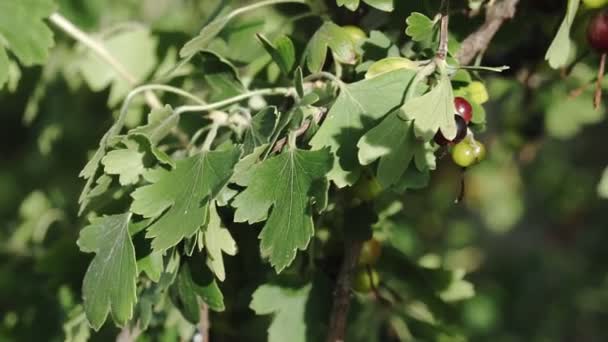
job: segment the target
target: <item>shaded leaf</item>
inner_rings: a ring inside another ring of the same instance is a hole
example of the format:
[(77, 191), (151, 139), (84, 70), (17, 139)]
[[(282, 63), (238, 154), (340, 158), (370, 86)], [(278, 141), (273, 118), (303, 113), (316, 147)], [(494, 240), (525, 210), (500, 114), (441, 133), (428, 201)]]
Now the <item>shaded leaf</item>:
[(367, 129), (371, 128), (377, 120), (401, 105), (405, 92), (415, 74), (412, 70), (400, 69), (385, 73), (373, 78), (344, 86), (318, 131), (309, 143), (313, 149), (328, 147), (335, 155), (333, 168), (328, 175), (328, 179), (334, 182), (339, 187), (355, 184), (360, 175), (360, 166), (357, 159), (357, 151), (356, 144)]
[(267, 220), (260, 234), (262, 255), (269, 258), (271, 263), (279, 273), (295, 259), (297, 249), (302, 250), (306, 248), (314, 231), (311, 206), (313, 199), (312, 194), (315, 184), (322, 184), (331, 166), (331, 155), (327, 149), (316, 151), (306, 151), (292, 148), (287, 151), (253, 166), (246, 177), (239, 179), (239, 185), (248, 187), (236, 197), (232, 204), (236, 210), (234, 218), (235, 222), (246, 222), (253, 223)]
[(236, 255), (237, 251), (236, 243), (228, 230), (222, 226), (221, 218), (219, 216), (215, 204), (212, 204), (210, 208), (210, 216), (208, 225), (204, 233), (205, 246), (207, 250), (207, 265), (209, 268), (217, 277), (222, 282), (225, 278), (225, 272), (222, 253), (223, 252), (229, 255)]
[(92, 327), (97, 331), (103, 324), (110, 311), (114, 320), (118, 325), (123, 326), (130, 320), (133, 314), (133, 307), (136, 301), (136, 278), (138, 274), (134, 247), (129, 234), (129, 223), (131, 214), (126, 213), (117, 215), (107, 216), (95, 219), (80, 232), (80, 236), (77, 243), (83, 252), (94, 252), (96, 255), (91, 262), (84, 277), (83, 286), (83, 298), (86, 315)]
[(283, 73), (288, 76), (293, 68), (295, 64), (296, 59), (295, 54), (295, 48), (290, 38), (286, 36), (279, 36), (272, 44), (264, 35), (259, 34), (257, 35), (266, 51), (270, 54), (273, 60), (279, 67)]
[(317, 72), (321, 71), (325, 63), (328, 48), (330, 48), (338, 61), (347, 64), (354, 64), (356, 60), (356, 53), (354, 44), (348, 32), (341, 27), (330, 21), (326, 21), (316, 32), (310, 40), (307, 47), (306, 52), (307, 67), (312, 72)]
[(237, 147), (229, 150), (222, 151), (202, 152), (188, 158), (178, 161), (174, 170), (163, 173), (156, 183), (139, 188), (131, 194), (134, 200), (131, 206), (131, 211), (147, 218), (158, 217), (158, 219), (148, 227), (146, 237), (153, 238), (152, 247), (155, 251), (163, 251), (177, 244), (184, 238), (190, 237), (196, 233), (199, 228), (207, 222), (209, 202), (215, 198), (230, 178), (234, 167), (240, 156), (240, 151)]

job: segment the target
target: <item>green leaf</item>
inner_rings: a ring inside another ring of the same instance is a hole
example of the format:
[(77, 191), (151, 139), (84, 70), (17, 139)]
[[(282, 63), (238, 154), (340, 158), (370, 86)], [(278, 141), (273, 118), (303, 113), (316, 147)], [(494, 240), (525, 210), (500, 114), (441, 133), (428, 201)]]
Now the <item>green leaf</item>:
[(268, 315), (273, 314), (273, 318), (268, 330), (268, 342), (282, 342), (286, 341), (295, 342), (307, 342), (306, 310), (308, 298), (312, 287), (310, 284), (298, 289), (286, 288), (275, 285), (266, 284), (259, 287), (253, 294), (250, 307), (258, 315)]
[(150, 141), (154, 145), (158, 144), (161, 140), (169, 134), (174, 127), (177, 127), (179, 120), (179, 115), (173, 115), (173, 108), (169, 105), (165, 105), (164, 107), (152, 109), (148, 116), (148, 120), (146, 125), (135, 128), (129, 131), (129, 134), (141, 134), (146, 136)]
[(414, 120), (414, 133), (425, 141), (430, 141), (440, 128), (442, 133), (449, 141), (456, 136), (457, 130), (454, 116), (456, 112), (454, 105), (454, 98), (451, 84), (448, 74), (442, 73), (436, 86), (427, 93), (421, 96), (410, 99), (401, 107), (399, 115), (403, 118), (409, 120)]
[(217, 53), (207, 50), (203, 50), (197, 54), (197, 58), (192, 60), (193, 64), (202, 75), (207, 84), (211, 89), (208, 101), (217, 101), (238, 95), (246, 90), (240, 78), (238, 71), (234, 65)]
[(207, 222), (209, 202), (215, 198), (231, 177), (234, 166), (238, 160), (241, 152), (238, 148), (222, 151), (202, 152), (188, 158), (177, 161), (175, 170), (164, 172), (156, 183), (138, 188), (131, 195), (134, 200), (131, 206), (131, 211), (147, 218), (159, 218), (148, 227), (146, 237), (153, 238), (152, 247), (154, 251), (163, 251), (179, 243), (183, 238), (193, 236), (201, 226)]
[[(158, 41), (147, 28), (140, 26), (130, 26), (129, 28), (120, 30), (108, 37), (104, 37), (100, 41), (113, 57), (122, 64), (125, 69), (135, 78), (135, 82), (141, 82), (151, 73), (158, 62), (156, 52)], [(117, 105), (128, 93), (134, 86), (120, 74), (110, 65), (99, 58), (93, 51), (87, 50), (78, 63), (78, 67), (88, 85), (95, 91), (100, 91), (111, 85), (111, 89), (108, 101), (110, 107)]]
[(180, 57), (185, 58), (189, 58), (198, 52), (207, 48), (210, 42), (220, 33), (230, 20), (239, 15), (261, 7), (282, 3), (304, 3), (304, 0), (267, 0), (263, 1), (258, 1), (255, 3), (245, 6), (236, 9), (224, 16), (216, 18), (207, 25), (199, 32), (198, 36), (192, 39), (185, 44), (180, 51)]
[(431, 40), (433, 35), (434, 21), (423, 14), (418, 12), (413, 12), (406, 18), (407, 27), (405, 33), (409, 36), (415, 41), (420, 42)]
[(553, 95), (545, 116), (545, 128), (550, 136), (562, 139), (572, 138), (582, 130), (586, 125), (593, 124), (600, 122), (605, 118), (605, 107), (603, 104), (596, 110), (593, 106), (593, 91), (586, 91), (574, 98), (568, 96), (564, 96), (565, 88), (559, 87), (552, 92)]
[(573, 44), (570, 39), (570, 31), (580, 4), (580, 0), (568, 0), (568, 4), (566, 14), (559, 28), (557, 33), (547, 51), (545, 58), (549, 63), (552, 68), (556, 69), (565, 66), (571, 54), (571, 49), (573, 48)]
[(603, 172), (603, 173), (597, 188), (598, 193), (601, 198), (608, 198), (608, 166)]
[(5, 49), (1, 47), (0, 48), (0, 89), (2, 88), (4, 84), (8, 81), (9, 77), (9, 72), (10, 62), (7, 54)]
[(222, 225), (221, 219), (218, 214), (215, 204), (211, 204), (209, 222), (206, 230), (204, 234), (205, 246), (207, 249), (207, 265), (211, 271), (215, 274), (220, 281), (224, 281), (225, 277), (225, 270), (223, 260), (222, 251), (229, 255), (236, 255), (237, 251), (236, 244), (229, 231), (224, 227)]
[(63, 325), (63, 329), (65, 337), (63, 342), (87, 342), (90, 337), (90, 327), (88, 323), (82, 305), (78, 305), (72, 309), (69, 314)]
[(123, 326), (130, 320), (133, 314), (133, 307), (136, 301), (136, 278), (138, 274), (134, 247), (129, 234), (129, 223), (131, 214), (126, 213), (93, 219), (90, 225), (82, 229), (77, 243), (83, 252), (94, 252), (96, 255), (91, 262), (84, 277), (83, 288), (83, 296), (86, 315), (92, 327), (97, 331), (103, 324), (110, 311), (114, 320), (118, 325)]
[(251, 120), (250, 126), (245, 132), (243, 140), (243, 150), (245, 155), (252, 153), (254, 149), (268, 143), (272, 135), (276, 128), (279, 114), (276, 107), (268, 107), (255, 114)]
[(373, 7), (382, 11), (389, 12), (393, 12), (394, 8), (393, 0), (363, 0), (364, 2)]
[(328, 47), (331, 49), (337, 61), (347, 64), (354, 64), (356, 60), (356, 52), (354, 44), (350, 36), (346, 30), (330, 21), (326, 21), (315, 33), (309, 42), (306, 51), (306, 56), (308, 69), (312, 72), (317, 72), (321, 71), (325, 63)]
[(144, 272), (152, 281), (157, 282), (160, 280), (164, 268), (163, 261), (163, 254), (160, 252), (153, 252), (145, 257), (137, 261), (137, 265), (140, 271)]
[(261, 34), (257, 34), (258, 38), (261, 42), (266, 51), (270, 54), (275, 63), (279, 66), (284, 75), (288, 76), (291, 72), (295, 64), (296, 59), (295, 54), (295, 48), (290, 38), (284, 35), (279, 37), (272, 43), (265, 37)]
[(412, 70), (401, 69), (386, 73), (370, 79), (343, 86), (340, 93), (319, 130), (310, 142), (313, 149), (319, 149), (325, 147), (329, 147), (336, 157), (328, 178), (341, 188), (355, 183), (359, 177), (360, 171), (360, 166), (357, 159), (357, 151), (356, 144), (367, 129), (371, 128), (377, 120), (401, 105), (405, 91), (415, 74)]
[(44, 63), (48, 56), (49, 49), (54, 44), (52, 32), (43, 20), (45, 18), (52, 14), (56, 7), (52, 0), (2, 0), (0, 4), (0, 44), (0, 89), (8, 79), (9, 67), (8, 57), (6, 51), (7, 47), (16, 56), (23, 65), (28, 66)]
[(209, 43), (218, 35), (230, 20), (234, 16), (231, 16), (232, 12), (229, 15), (221, 17), (216, 18), (201, 30), (197, 36), (189, 41), (180, 49), (179, 54), (181, 58), (190, 58), (198, 52), (203, 50), (208, 47)]
[(111, 175), (119, 175), (119, 183), (122, 185), (136, 184), (139, 180), (141, 174), (145, 171), (144, 160), (145, 152), (140, 150), (138, 145), (132, 146), (132, 145), (124, 149), (119, 149), (108, 152), (102, 159), (101, 162), (104, 166), (105, 173)]
[(196, 270), (192, 271), (188, 263), (182, 263), (179, 273), (175, 282), (173, 288), (177, 294), (177, 304), (185, 318), (192, 323), (198, 323), (200, 319), (200, 305), (199, 298), (209, 306), (209, 308), (215, 311), (223, 311), (225, 308), (223, 301), (223, 296), (214, 279), (210, 277), (208, 271), (197, 272)]
[(313, 200), (316, 196), (312, 192), (316, 186), (321, 186), (325, 182), (325, 175), (331, 167), (331, 155), (327, 149), (316, 151), (306, 151), (293, 148), (281, 154), (268, 159), (252, 167), (247, 176), (239, 180), (239, 185), (248, 187), (236, 197), (232, 205), (236, 210), (234, 218), (235, 222), (245, 222), (254, 223), (268, 219), (260, 234), (262, 256), (268, 256), (276, 271), (280, 272), (294, 260), (298, 249), (302, 250), (306, 248), (314, 231), (311, 206)]
[(351, 11), (354, 11), (358, 9), (360, 2), (359, 0), (337, 0), (336, 2), (339, 7), (345, 6), (347, 8)]
[(409, 59), (402, 57), (388, 57), (381, 60), (375, 62), (370, 66), (365, 75), (366, 79), (372, 78), (384, 73), (392, 71), (399, 69), (403, 69), (418, 70), (418, 66), (417, 63)]
[(357, 147), (359, 148), (358, 157), (362, 165), (367, 165), (379, 159), (377, 174), (377, 179), (384, 189), (399, 182), (413, 159), (416, 152), (420, 153), (424, 153), (424, 143), (417, 140), (413, 132), (412, 122), (401, 119), (398, 115), (398, 111), (394, 111), (387, 116), (381, 123), (366, 133), (358, 142)]

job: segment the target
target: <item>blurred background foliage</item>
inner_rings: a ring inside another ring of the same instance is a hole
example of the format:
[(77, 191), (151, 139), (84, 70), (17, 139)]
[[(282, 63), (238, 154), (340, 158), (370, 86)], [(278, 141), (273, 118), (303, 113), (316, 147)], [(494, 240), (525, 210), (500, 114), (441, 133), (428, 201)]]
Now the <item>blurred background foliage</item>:
[[(402, 201), (384, 209), (392, 213), (375, 225), (375, 234), (388, 246), (380, 261), (379, 272), (388, 283), (401, 266), (391, 259), (390, 248), (430, 265), (466, 270), (476, 294), (451, 315), (471, 341), (607, 341), (608, 331), (604, 325), (608, 318), (607, 217), (608, 180), (598, 185), (607, 164), (605, 109), (592, 110), (592, 86), (573, 98), (570, 92), (592, 81), (599, 59), (594, 53), (587, 54), (566, 79), (543, 62), (544, 53), (563, 14), (563, 0), (521, 1), (516, 18), (503, 27), (485, 55), (485, 65), (511, 65), (512, 70), (484, 78), (491, 100), (485, 104), (488, 127), (480, 139), (489, 145), (488, 160), (465, 173), (465, 202), (456, 205), (461, 173), (447, 157), (442, 158), (428, 188), (406, 192)], [(0, 94), (0, 341), (81, 340), (89, 334), (78, 306), (82, 278), (91, 255), (80, 254), (75, 242), (85, 220), (77, 216), (77, 198), (83, 184), (77, 175), (113, 118), (112, 114), (129, 88), (112, 80), (88, 54), (64, 35), (56, 31), (56, 44), (45, 67), (22, 69), (13, 66), (9, 85)], [(176, 51), (205, 24), (218, 8), (234, 7), (245, 2), (214, 0), (58, 0), (59, 11), (87, 32), (98, 32), (114, 52), (122, 53), (140, 80), (155, 78), (176, 60)], [(213, 333), (217, 340), (238, 340), (240, 334), (256, 341), (263, 339), (267, 317), (255, 317), (248, 307), (250, 296), (261, 277), (243, 255), (257, 259), (257, 240), (253, 231), (239, 226), (232, 230), (239, 247), (240, 259), (227, 257), (228, 269), (236, 269), (223, 285), (228, 312), (213, 316)], [(261, 10), (232, 22), (212, 46), (244, 69), (253, 69), (267, 55), (253, 37), (256, 32), (286, 31), (302, 43), (310, 29), (304, 20), (296, 29), (288, 24), (289, 5)], [(358, 24), (367, 30), (380, 29), (396, 41), (403, 41), (404, 18), (414, 9), (425, 12), (429, 4), (397, 0), (396, 12), (385, 14), (373, 10), (364, 15), (329, 6), (338, 24)], [(458, 40), (466, 36), (482, 19), (453, 16), (450, 29)], [(373, 312), (363, 311), (354, 322), (353, 341), (368, 341), (366, 325), (373, 324)], [(167, 316), (166, 329), (158, 332), (159, 340), (175, 341), (182, 319)], [(584, 27), (589, 15), (583, 14), (576, 24), (577, 55), (585, 53)], [(108, 326), (92, 338), (102, 341), (117, 335), (117, 329)], [(128, 120), (128, 127), (138, 126), (145, 114), (136, 108)], [(135, 26), (129, 35), (116, 39), (116, 31)], [(269, 84), (279, 71), (267, 70)], [(243, 323), (239, 328), (227, 324), (236, 319)], [(244, 72), (244, 84), (254, 82)]]

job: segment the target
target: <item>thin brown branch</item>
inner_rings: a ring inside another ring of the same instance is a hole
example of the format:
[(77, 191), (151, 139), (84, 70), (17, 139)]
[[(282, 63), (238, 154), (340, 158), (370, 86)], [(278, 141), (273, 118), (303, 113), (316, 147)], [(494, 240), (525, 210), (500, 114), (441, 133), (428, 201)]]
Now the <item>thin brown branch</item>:
[(343, 342), (345, 338), (347, 319), (350, 305), (351, 283), (351, 277), (356, 267), (363, 243), (358, 240), (347, 240), (345, 243), (345, 250), (344, 257), (340, 271), (337, 279), (333, 296), (333, 304), (330, 319), (329, 330), (327, 342)]
[(141, 331), (138, 324), (133, 327), (132, 328), (128, 326), (123, 327), (120, 332), (117, 336), (116, 338), (116, 342), (135, 342), (141, 333)]
[(442, 60), (445, 60), (447, 55), (448, 49), (448, 32), (449, 16), (446, 14), (442, 14), (441, 18), (440, 27), (440, 40), (438, 49), (436, 55), (436, 57)]
[(459, 51), (457, 52), (456, 57), (461, 65), (468, 65), (475, 57), (479, 53), (486, 50), (492, 39), (505, 21), (514, 17), (517, 5), (520, 0), (502, 0), (489, 5), (486, 10), (485, 22), (480, 26), (478, 30), (470, 34), (462, 43)]
[(209, 309), (207, 304), (206, 303), (202, 303), (200, 310), (199, 331), (201, 335), (202, 339), (202, 341), (207, 342), (209, 342), (209, 332), (210, 326), (209, 313)]

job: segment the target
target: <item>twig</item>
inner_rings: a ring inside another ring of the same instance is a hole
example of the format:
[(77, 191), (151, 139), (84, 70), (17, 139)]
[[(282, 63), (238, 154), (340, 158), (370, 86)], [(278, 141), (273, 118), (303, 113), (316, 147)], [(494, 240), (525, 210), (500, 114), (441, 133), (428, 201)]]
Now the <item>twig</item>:
[(596, 110), (600, 107), (601, 103), (602, 91), (602, 83), (604, 75), (605, 69), (606, 59), (607, 53), (603, 53), (601, 54), (600, 65), (598, 71), (595, 91), (594, 98), (594, 107)]
[(117, 336), (116, 338), (116, 342), (131, 342), (136, 341), (140, 334), (141, 334), (141, 329), (140, 331), (139, 325), (135, 325), (132, 329), (128, 326), (123, 327), (120, 332)]
[[(59, 13), (55, 12), (48, 17), (50, 21), (67, 34), (90, 49), (106, 63), (116, 71), (118, 75), (126, 81), (132, 87), (137, 86), (138, 82), (135, 76), (128, 71), (123, 64), (114, 57), (106, 48), (102, 43), (97, 41), (77, 27)], [(158, 108), (162, 107), (160, 100), (151, 92), (146, 92), (145, 95), (147, 104), (153, 108)]]
[(345, 338), (347, 317), (349, 312), (351, 288), (351, 277), (358, 261), (363, 242), (359, 240), (347, 240), (345, 243), (345, 253), (341, 268), (337, 278), (336, 285), (333, 296), (334, 297), (330, 320), (327, 342), (343, 342)]
[(440, 27), (440, 40), (438, 49), (436, 53), (436, 57), (442, 60), (445, 60), (447, 55), (448, 49), (448, 32), (449, 16), (446, 14), (442, 14), (441, 18)]
[(221, 108), (229, 105), (235, 103), (245, 100), (254, 96), (261, 95), (285, 95), (291, 93), (293, 90), (293, 88), (265, 88), (263, 89), (253, 90), (224, 100), (208, 104), (202, 105), (186, 105), (176, 108), (174, 114), (177, 115), (188, 112), (203, 112)]
[(456, 57), (461, 65), (466, 65), (470, 63), (479, 52), (485, 50), (496, 33), (505, 21), (514, 17), (517, 5), (520, 0), (502, 0), (502, 1), (489, 4), (486, 10), (486, 14), (485, 21), (479, 29), (468, 36), (462, 43), (459, 51), (457, 52)]
[(209, 313), (209, 309), (207, 304), (206, 303), (202, 303), (200, 309), (199, 332), (202, 338), (202, 342), (209, 342), (209, 332), (210, 326)]

